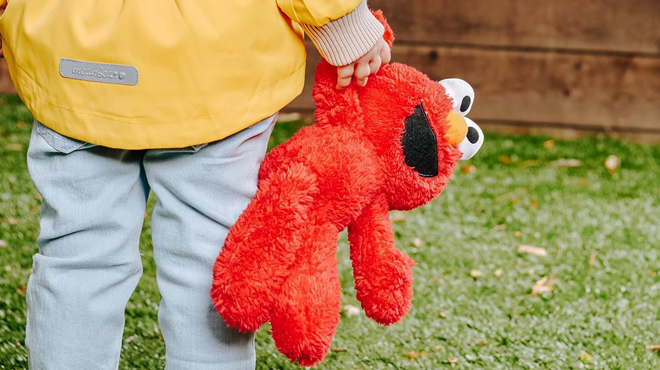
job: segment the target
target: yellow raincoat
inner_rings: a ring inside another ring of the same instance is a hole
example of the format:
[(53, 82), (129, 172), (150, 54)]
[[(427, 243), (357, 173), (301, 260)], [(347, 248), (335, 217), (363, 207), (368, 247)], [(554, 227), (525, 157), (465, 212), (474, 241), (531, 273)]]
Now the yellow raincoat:
[(0, 20), (0, 33), (11, 76), (20, 95), (36, 119), (58, 132), (76, 139), (115, 148), (128, 149), (175, 148), (222, 139), (278, 111), (300, 93), (304, 84), (305, 52), (301, 23), (318, 27), (346, 15), (358, 6), (360, 0), (136, 0), (10, 0)]

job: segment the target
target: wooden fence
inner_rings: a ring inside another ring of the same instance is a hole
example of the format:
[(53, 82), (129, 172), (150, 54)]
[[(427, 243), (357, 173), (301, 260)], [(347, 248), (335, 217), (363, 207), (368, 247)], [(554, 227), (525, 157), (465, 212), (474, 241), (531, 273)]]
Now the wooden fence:
[[(476, 90), (475, 105), (470, 116), (488, 131), (546, 134), (563, 137), (600, 133), (646, 142), (660, 142), (660, 0), (594, 0), (586, 1), (564, 0), (369, 0), (370, 7), (383, 10), (397, 36), (393, 51), (393, 60), (414, 66), (435, 79), (458, 77), (468, 81)], [(313, 109), (310, 93), (314, 67), (319, 60), (318, 54), (310, 47), (306, 87), (302, 95), (290, 104), (285, 110), (310, 114)], [(12, 88), (6, 73), (6, 65), (0, 67), (0, 90), (7, 92)]]
[[(619, 136), (638, 141), (660, 142), (660, 0), (595, 0), (585, 1), (563, 0), (369, 0), (370, 7), (383, 10), (397, 37), (393, 49), (393, 60), (414, 66), (435, 79), (458, 77), (468, 81), (475, 89), (475, 105), (469, 116), (487, 130), (514, 133), (538, 133), (564, 137), (601, 133)], [(310, 113), (312, 106), (310, 95), (313, 67), (318, 61), (317, 53), (311, 49), (306, 89), (300, 97), (290, 104), (288, 110)]]

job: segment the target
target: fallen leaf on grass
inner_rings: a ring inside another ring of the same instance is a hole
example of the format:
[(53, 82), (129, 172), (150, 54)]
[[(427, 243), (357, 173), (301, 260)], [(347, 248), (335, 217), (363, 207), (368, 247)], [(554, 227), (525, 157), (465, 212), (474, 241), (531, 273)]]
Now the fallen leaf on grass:
[(17, 143), (9, 143), (5, 145), (5, 148), (10, 151), (21, 151), (23, 150), (23, 146), (21, 144)]
[(525, 245), (519, 245), (518, 248), (518, 253), (524, 253), (536, 256), (546, 256), (548, 255), (547, 251), (543, 248), (533, 246)]
[(411, 351), (406, 354), (409, 359), (426, 358), (428, 358), (428, 354), (427, 351), (423, 351), (417, 352)]
[(650, 271), (649, 274), (650, 277), (654, 277), (658, 275), (658, 273), (654, 271)]
[(594, 359), (592, 355), (591, 355), (585, 351), (584, 350), (580, 356), (580, 361), (586, 364), (586, 363), (590, 363), (593, 362)]
[(438, 344), (432, 347), (436, 350), (441, 350), (445, 347), (442, 346), (444, 345)]
[(554, 276), (552, 277), (545, 276), (534, 284), (531, 295), (536, 296), (553, 291), (556, 280)]
[(512, 159), (510, 157), (506, 156), (500, 156), (499, 159), (502, 163), (507, 164), (508, 164), (512, 163)]
[(613, 155), (609, 155), (606, 160), (604, 164), (608, 171), (611, 175), (614, 175), (620, 167), (621, 163), (620, 159), (617, 156)]
[(450, 364), (452, 367), (456, 365), (458, 362), (458, 358), (452, 358), (448, 357), (447, 360)]
[(17, 289), (17, 293), (22, 296), (25, 296), (26, 292), (26, 286), (24, 285), (20, 285)]
[(516, 231), (514, 234), (514, 236), (519, 237), (522, 235), (521, 231)]
[(530, 204), (530, 208), (534, 209), (538, 209), (538, 201), (535, 199), (533, 199)]
[(443, 311), (438, 311), (438, 316), (444, 319), (445, 318), (447, 317), (446, 313)]
[(461, 166), (461, 170), (464, 174), (468, 174), (475, 173), (477, 169), (476, 170), (476, 166), (472, 164), (469, 164), (462, 167)]
[(10, 217), (8, 217), (7, 220), (8, 223), (12, 225), (14, 225), (18, 224), (18, 220), (14, 218)]
[(581, 161), (576, 159), (563, 159), (563, 158), (554, 162), (555, 165), (559, 167), (570, 167), (572, 168), (581, 167), (582, 165)]
[(501, 231), (506, 229), (506, 225), (504, 224), (500, 224), (502, 225), (498, 225), (492, 228), (494, 229), (491, 230), (496, 231)]
[(347, 317), (352, 317), (360, 314), (360, 310), (358, 307), (350, 305), (345, 305), (343, 308), (344, 311)]
[(483, 272), (475, 269), (470, 271), (470, 276), (474, 278), (478, 278), (483, 276)]
[(591, 253), (589, 261), (589, 264), (590, 268), (594, 268), (596, 265), (596, 255), (595, 253)]
[(393, 212), (391, 218), (391, 222), (393, 223), (397, 223), (404, 222), (406, 218), (405, 215), (405, 213), (401, 212)]
[(478, 345), (483, 346), (487, 346), (488, 344), (488, 343), (485, 339), (479, 338), (474, 338), (474, 342)]
[(495, 276), (498, 277), (502, 275), (503, 271), (502, 269), (497, 269), (494, 273)]
[(649, 350), (660, 351), (660, 345), (654, 344), (652, 345), (646, 345), (646, 349)]
[(552, 139), (551, 139), (544, 142), (543, 145), (546, 149), (550, 149), (554, 147), (555, 145), (555, 141)]

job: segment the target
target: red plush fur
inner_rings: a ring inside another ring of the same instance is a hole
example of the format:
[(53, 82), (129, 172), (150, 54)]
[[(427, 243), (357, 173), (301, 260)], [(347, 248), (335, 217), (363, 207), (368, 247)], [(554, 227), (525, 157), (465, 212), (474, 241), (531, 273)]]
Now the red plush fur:
[[(262, 164), (256, 196), (230, 231), (215, 266), (211, 297), (216, 308), (228, 325), (243, 331), (255, 331), (270, 319), (274, 342), (280, 351), (303, 366), (311, 366), (322, 360), (329, 349), (339, 319), (341, 290), (337, 269), (336, 246), (338, 233), (348, 227), (351, 260), (353, 264), (357, 295), (367, 316), (384, 325), (399, 321), (410, 309), (412, 294), (412, 260), (396, 248), (388, 214), (391, 209), (409, 210), (429, 202), (440, 194), (462, 153), (443, 136), (448, 130), (447, 115), (451, 108), (451, 102), (441, 85), (411, 67), (396, 63), (385, 66), (362, 88), (353, 85), (343, 90), (336, 90), (336, 69), (323, 61), (317, 69), (313, 95), (316, 103), (316, 124), (302, 129), (291, 139), (269, 153)], [(438, 176), (423, 177), (405, 163), (402, 142), (406, 119), (421, 102), (437, 140)], [(385, 39), (393, 42), (392, 30), (387, 27)]]

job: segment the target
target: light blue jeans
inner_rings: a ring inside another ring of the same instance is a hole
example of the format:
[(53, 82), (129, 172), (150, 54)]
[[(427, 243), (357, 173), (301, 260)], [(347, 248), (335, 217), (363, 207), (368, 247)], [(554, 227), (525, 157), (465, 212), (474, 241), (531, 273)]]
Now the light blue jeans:
[(226, 326), (212, 306), (209, 295), (213, 265), (228, 231), (255, 193), (258, 173), (275, 120), (273, 116), (223, 140), (186, 149), (127, 151), (92, 145), (65, 137), (35, 121), (28, 153), (28, 166), (31, 176), (43, 198), (38, 252), (33, 258), (33, 271), (27, 287), (27, 343), (30, 367), (34, 370), (101, 370), (118, 368), (126, 304), (143, 273), (138, 245), (149, 191), (153, 190), (158, 199), (152, 218), (152, 232), (158, 287), (162, 297), (158, 317), (166, 348), (166, 370), (227, 370), (255, 369), (254, 334), (242, 334)]

